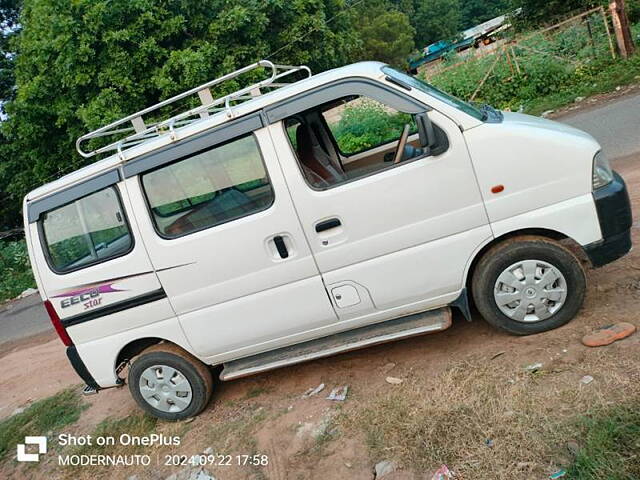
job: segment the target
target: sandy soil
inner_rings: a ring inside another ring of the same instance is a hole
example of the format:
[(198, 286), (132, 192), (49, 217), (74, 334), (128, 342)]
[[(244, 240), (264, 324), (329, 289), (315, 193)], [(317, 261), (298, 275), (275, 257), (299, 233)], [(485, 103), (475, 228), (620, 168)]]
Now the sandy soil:
[[(269, 455), (269, 466), (262, 469), (247, 467), (217, 467), (208, 469), (219, 479), (263, 478), (276, 479), (338, 479), (371, 479), (374, 460), (368, 454), (365, 440), (360, 432), (343, 432), (334, 439), (323, 430), (336, 416), (347, 415), (395, 387), (384, 380), (389, 375), (410, 380), (426, 390), (436, 388), (432, 380), (455, 361), (467, 359), (495, 363), (499, 368), (521, 371), (524, 366), (535, 362), (558, 363), (562, 354), (562, 382), (577, 383), (582, 376), (597, 370), (598, 355), (606, 351), (608, 365), (619, 365), (619, 369), (611, 372), (609, 388), (624, 389), (629, 380), (628, 360), (639, 356), (640, 334), (596, 352), (580, 345), (580, 337), (595, 327), (619, 321), (627, 321), (640, 326), (637, 307), (640, 303), (640, 251), (635, 250), (621, 260), (597, 270), (589, 270), (589, 290), (583, 311), (571, 323), (557, 330), (529, 337), (514, 337), (493, 329), (478, 318), (470, 323), (455, 315), (453, 327), (445, 332), (379, 346), (224, 384), (217, 384), (211, 405), (192, 422), (181, 424), (182, 442), (181, 447), (153, 450), (154, 454), (174, 453), (193, 455), (213, 445), (217, 452), (235, 454), (258, 452)], [(10, 414), (14, 409), (79, 382), (69, 365), (59, 340), (55, 339), (38, 343), (21, 345), (5, 354), (2, 360), (5, 374), (0, 384), (0, 417)], [(68, 431), (89, 433), (106, 417), (122, 417), (139, 413), (126, 388), (106, 390), (85, 400), (91, 405)], [(184, 472), (184, 467), (155, 466), (147, 469), (130, 468), (118, 470), (99, 469), (74, 471), (73, 478), (127, 478), (135, 473), (139, 480), (165, 478), (172, 473)], [(613, 165), (625, 178), (629, 186), (636, 218), (633, 230), (633, 242), (640, 245), (640, 225), (637, 220), (640, 209), (640, 161), (639, 157), (616, 160)], [(55, 478), (70, 474), (46, 465), (37, 470), (8, 461), (0, 465), (0, 478)], [(332, 388), (349, 384), (349, 396), (345, 402), (330, 402), (324, 398)], [(400, 469), (387, 479), (429, 478), (408, 469)], [(327, 387), (318, 397), (301, 399), (302, 392), (323, 382)], [(174, 432), (177, 424), (160, 423), (157, 432)]]

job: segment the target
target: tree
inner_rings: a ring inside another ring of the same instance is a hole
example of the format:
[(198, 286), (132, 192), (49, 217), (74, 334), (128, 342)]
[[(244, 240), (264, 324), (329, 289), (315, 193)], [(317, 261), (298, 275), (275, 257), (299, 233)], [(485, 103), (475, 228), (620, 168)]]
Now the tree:
[(19, 21), (23, 28), (15, 40), (17, 52), (15, 67), (17, 96), (5, 106), (9, 117), (0, 129), (7, 142), (0, 145), (0, 186), (3, 194), (11, 196), (11, 213), (0, 221), (3, 225), (16, 221), (22, 196), (32, 188), (94, 160), (84, 160), (75, 152), (74, 142), (79, 135), (182, 91), (277, 52), (272, 60), (287, 64), (307, 64), (316, 72), (350, 62), (359, 44), (353, 25), (353, 14), (345, 0), (250, 0), (239, 2), (224, 0), (74, 0), (25, 0)]
[(522, 12), (517, 18), (518, 22), (528, 27), (536, 26), (558, 17), (583, 10), (603, 4), (608, 4), (609, 2), (604, 0), (600, 1), (588, 0), (514, 0), (514, 8), (521, 8)]
[(440, 40), (451, 40), (455, 38), (460, 30), (461, 13), (459, 0), (420, 0), (416, 9), (414, 27), (416, 30), (415, 42), (417, 47), (424, 47)]
[(362, 60), (376, 60), (402, 67), (406, 66), (407, 58), (414, 48), (414, 30), (405, 14), (395, 9), (386, 0), (376, 2), (369, 2), (361, 12), (358, 22), (358, 31), (362, 44), (359, 55)]
[(440, 40), (449, 40), (455, 38), (460, 29), (460, 0), (391, 0), (397, 9), (406, 14), (409, 18), (411, 24), (415, 31), (414, 40), (416, 46), (420, 49), (430, 44)]
[(482, 23), (509, 12), (511, 4), (511, 0), (464, 0), (461, 4), (461, 29), (466, 29)]

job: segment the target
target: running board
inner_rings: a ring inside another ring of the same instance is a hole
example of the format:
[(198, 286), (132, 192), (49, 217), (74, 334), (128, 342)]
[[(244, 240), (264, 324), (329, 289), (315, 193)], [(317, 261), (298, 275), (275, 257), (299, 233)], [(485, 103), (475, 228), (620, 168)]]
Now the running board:
[(230, 380), (282, 367), (296, 364), (374, 345), (405, 338), (445, 330), (451, 326), (451, 311), (449, 307), (411, 315), (343, 332), (317, 339), (232, 361), (224, 364), (224, 368), (220, 375), (220, 380)]

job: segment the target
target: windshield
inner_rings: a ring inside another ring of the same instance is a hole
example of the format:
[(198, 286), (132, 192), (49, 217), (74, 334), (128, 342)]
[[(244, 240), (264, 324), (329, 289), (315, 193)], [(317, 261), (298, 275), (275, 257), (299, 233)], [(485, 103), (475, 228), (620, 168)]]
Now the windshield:
[(394, 69), (388, 66), (384, 66), (382, 70), (385, 74), (421, 91), (428, 94), (449, 105), (470, 115), (479, 120), (484, 121), (486, 116), (482, 111), (470, 104), (453, 96), (448, 94), (425, 82), (416, 77), (411, 76)]

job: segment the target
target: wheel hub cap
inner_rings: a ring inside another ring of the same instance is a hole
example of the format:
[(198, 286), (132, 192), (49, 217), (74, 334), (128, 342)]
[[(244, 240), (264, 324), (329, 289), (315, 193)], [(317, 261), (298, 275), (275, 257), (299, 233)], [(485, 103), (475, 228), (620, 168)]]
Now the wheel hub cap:
[(139, 381), (139, 390), (146, 402), (155, 408), (164, 412), (175, 413), (183, 411), (190, 405), (192, 398), (192, 389), (190, 384), (186, 377), (178, 370), (168, 366), (162, 365), (154, 365), (143, 371)]
[(496, 304), (502, 313), (517, 321), (529, 323), (545, 320), (553, 315), (564, 305), (567, 295), (567, 286), (565, 278), (558, 268), (546, 262), (538, 260), (525, 260), (514, 264), (505, 269), (497, 278), (494, 288), (494, 297)]

